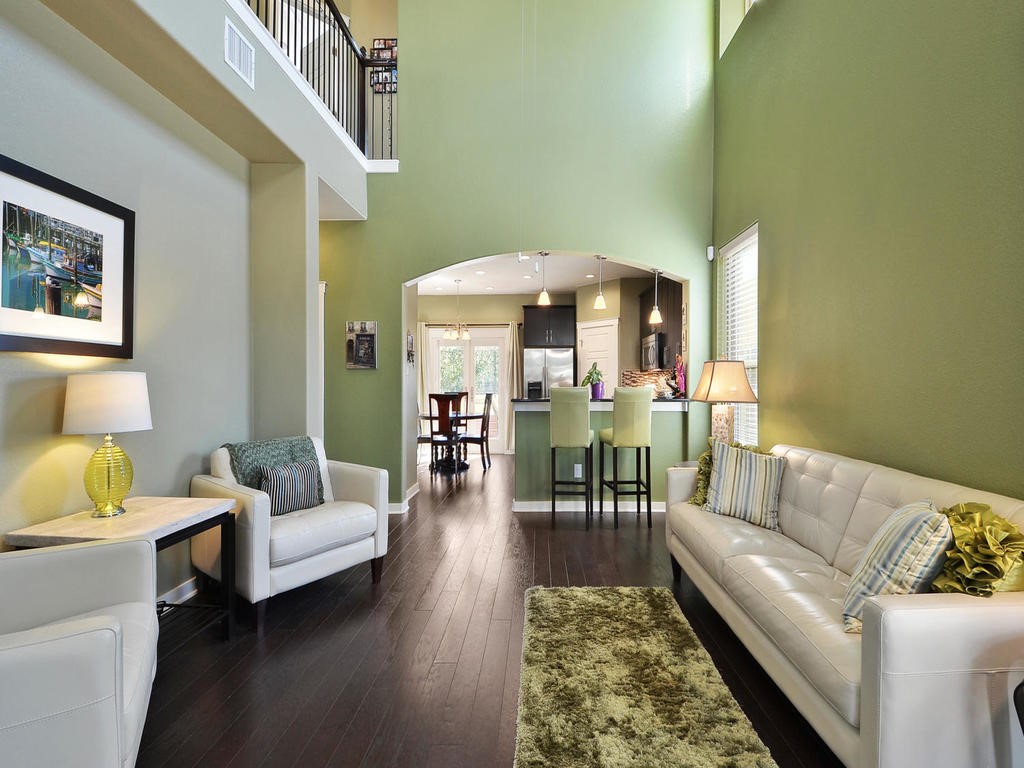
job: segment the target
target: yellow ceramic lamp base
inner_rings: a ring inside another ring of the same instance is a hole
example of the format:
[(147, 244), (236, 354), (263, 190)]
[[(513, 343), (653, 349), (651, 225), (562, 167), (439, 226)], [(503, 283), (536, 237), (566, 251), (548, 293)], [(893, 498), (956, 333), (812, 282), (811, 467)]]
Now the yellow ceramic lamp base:
[(111, 434), (107, 434), (102, 446), (95, 451), (86, 465), (84, 477), (85, 490), (96, 507), (93, 517), (112, 517), (124, 513), (122, 503), (131, 488), (133, 477), (133, 466), (127, 454), (119, 447), (114, 445)]

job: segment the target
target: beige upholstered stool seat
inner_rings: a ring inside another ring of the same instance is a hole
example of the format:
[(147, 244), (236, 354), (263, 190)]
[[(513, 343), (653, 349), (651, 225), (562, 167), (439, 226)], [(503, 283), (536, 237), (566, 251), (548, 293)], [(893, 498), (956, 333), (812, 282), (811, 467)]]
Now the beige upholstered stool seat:
[[(593, 448), (594, 432), (590, 427), (590, 389), (586, 387), (555, 387), (550, 392), (550, 444), (551, 448), (550, 481), (552, 528), (555, 524), (556, 495), (584, 495), (586, 528), (590, 526), (593, 508)], [(583, 479), (558, 479), (556, 457), (558, 449), (583, 449), (584, 455)]]
[[(648, 527), (652, 527), (650, 479), (651, 415), (652, 392), (649, 387), (615, 387), (613, 403), (613, 427), (599, 430), (600, 451), (599, 456), (599, 470), (601, 494), (599, 500), (599, 513), (603, 515), (604, 495), (605, 486), (612, 491), (614, 524), (618, 528), (618, 499), (620, 495), (635, 495), (639, 515), (642, 496), (646, 497), (646, 506)], [(619, 478), (618, 450), (624, 448), (635, 449), (636, 475), (634, 479)], [(605, 444), (612, 447), (612, 480), (605, 479), (604, 454)], [(641, 472), (641, 450), (644, 454), (645, 479)]]

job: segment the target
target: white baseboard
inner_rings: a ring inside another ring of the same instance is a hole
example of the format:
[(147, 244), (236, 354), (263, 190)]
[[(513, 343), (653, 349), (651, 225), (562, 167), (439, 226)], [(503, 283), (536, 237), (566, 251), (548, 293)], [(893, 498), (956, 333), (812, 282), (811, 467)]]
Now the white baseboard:
[[(551, 512), (550, 500), (513, 500), (512, 512)], [(585, 510), (584, 500), (557, 500), (556, 505), (556, 511), (573, 512), (577, 511), (581, 512)], [(637, 505), (635, 501), (619, 501), (619, 512), (637, 512)], [(652, 502), (651, 506), (652, 512), (665, 512), (665, 502)], [(605, 499), (605, 513), (610, 514), (612, 510), (611, 500)], [(641, 501), (640, 508), (642, 512), (646, 512), (646, 503)], [(598, 507), (597, 499), (594, 503), (594, 511), (596, 515)]]
[(176, 603), (180, 603), (184, 602), (197, 594), (196, 581), (194, 576), (176, 587), (157, 597), (157, 602)]
[(406, 491), (405, 497), (402, 502), (393, 503), (389, 503), (389, 514), (403, 514), (409, 511), (409, 502), (413, 497), (419, 493), (419, 486), (418, 482), (410, 486)]

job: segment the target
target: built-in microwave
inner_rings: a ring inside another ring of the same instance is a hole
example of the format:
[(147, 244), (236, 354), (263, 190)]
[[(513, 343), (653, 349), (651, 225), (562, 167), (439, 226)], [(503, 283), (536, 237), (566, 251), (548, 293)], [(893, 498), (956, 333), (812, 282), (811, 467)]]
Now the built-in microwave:
[(655, 370), (661, 368), (660, 352), (663, 345), (664, 333), (654, 333), (642, 338), (641, 343), (641, 366), (643, 370)]

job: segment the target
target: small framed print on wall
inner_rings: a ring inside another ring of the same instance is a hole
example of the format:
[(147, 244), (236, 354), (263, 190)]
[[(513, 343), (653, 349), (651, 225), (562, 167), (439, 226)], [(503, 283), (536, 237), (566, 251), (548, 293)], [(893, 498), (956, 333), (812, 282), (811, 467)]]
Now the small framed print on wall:
[(376, 343), (377, 327), (377, 321), (346, 321), (346, 369), (377, 369)]
[(39, 352), (121, 358), (133, 357), (134, 211), (0, 154), (0, 215), (2, 219), (2, 253), (0, 257), (0, 350)]

